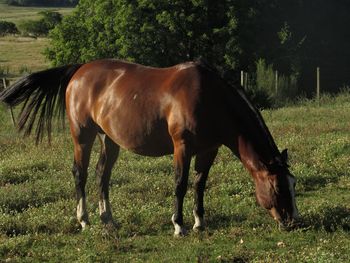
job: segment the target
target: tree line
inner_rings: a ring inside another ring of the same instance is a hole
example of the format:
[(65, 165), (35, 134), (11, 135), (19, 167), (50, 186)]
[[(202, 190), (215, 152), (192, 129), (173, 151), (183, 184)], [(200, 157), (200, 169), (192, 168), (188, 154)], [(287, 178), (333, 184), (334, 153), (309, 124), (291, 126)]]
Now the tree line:
[(75, 6), (80, 1), (78, 0), (49, 0), (51, 1), (43, 0), (7, 0), (4, 2), (10, 5), (21, 6), (48, 6), (53, 7), (51, 6), (70, 7)]
[[(296, 97), (302, 95), (310, 96), (314, 93), (316, 80), (316, 67), (320, 67), (323, 72), (330, 70), (330, 77), (322, 79), (322, 91), (336, 92), (349, 83), (350, 39), (347, 27), (350, 23), (350, 1), (342, 0), (337, 1), (327, 0), (231, 0), (169, 0), (80, 0), (73, 13), (65, 17), (50, 33), (51, 44), (45, 52), (48, 59), (55, 65), (83, 62), (101, 58), (118, 58), (153, 66), (169, 66), (177, 63), (202, 57), (219, 70), (224, 77), (230, 81), (239, 82), (240, 71), (253, 72), (251, 83), (252, 91), (260, 95), (264, 93), (266, 98)], [(277, 69), (284, 86), (277, 97), (270, 84)]]
[(52, 29), (62, 21), (62, 15), (55, 11), (42, 11), (38, 13), (40, 14), (41, 18), (37, 20), (23, 20), (19, 22), (18, 27), (15, 23), (7, 21), (0, 21), (0, 36), (11, 35), (15, 35), (19, 34), (23, 36), (39, 37), (43, 37), (47, 36), (50, 30)]
[[(263, 59), (267, 65), (279, 70), (283, 74), (298, 80), (298, 85), (303, 93), (309, 94), (313, 92), (314, 72), (317, 67), (347, 67), (350, 55), (350, 34), (347, 34), (347, 26), (350, 22), (350, 2), (343, 0), (338, 1), (326, 0), (223, 0), (219, 1), (203, 0), (176, 0), (172, 1), (158, 0), (81, 0), (74, 13), (64, 19), (62, 23), (51, 32), (51, 45), (47, 52), (48, 58), (56, 65), (77, 62), (85, 62), (96, 58), (116, 57), (155, 66), (168, 66), (176, 63), (201, 57), (205, 58), (225, 75), (237, 78), (239, 70), (256, 71), (258, 59)], [(345, 72), (340, 72), (328, 83), (324, 82), (323, 87), (328, 91), (335, 91), (350, 79)]]

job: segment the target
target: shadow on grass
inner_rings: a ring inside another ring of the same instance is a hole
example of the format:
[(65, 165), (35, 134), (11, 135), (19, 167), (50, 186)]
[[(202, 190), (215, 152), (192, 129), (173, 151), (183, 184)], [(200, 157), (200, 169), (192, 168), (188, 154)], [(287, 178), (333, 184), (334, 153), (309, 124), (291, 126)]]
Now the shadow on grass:
[(319, 230), (323, 230), (327, 232), (334, 232), (338, 230), (342, 230), (350, 233), (350, 209), (346, 207), (340, 206), (335, 207), (325, 207), (321, 209), (321, 211), (311, 213), (303, 217), (303, 221), (304, 223), (303, 227), (308, 228)]
[(242, 214), (238, 215), (238, 214), (227, 216), (229, 215), (221, 215), (217, 214), (217, 215), (206, 218), (206, 225), (212, 230), (216, 230), (223, 229), (238, 223), (238, 224), (242, 224), (243, 222), (247, 220), (247, 216)]
[(326, 177), (316, 176), (312, 176), (310, 177), (303, 178), (298, 182), (301, 186), (302, 190), (307, 191), (312, 191), (317, 190), (321, 188), (324, 188), (327, 184), (332, 183), (336, 183), (339, 181), (340, 177), (341, 176), (330, 176)]
[[(232, 258), (219, 256), (219, 257), (216, 258), (216, 262), (229, 263), (246, 263), (250, 261), (245, 257), (243, 255), (242, 257), (238, 256), (236, 256)], [(199, 255), (201, 256), (197, 256), (197, 262), (200, 263), (212, 262), (209, 256), (205, 256)]]
[(37, 173), (43, 172), (47, 172), (51, 169), (52, 169), (47, 163), (43, 162), (38, 162), (40, 163), (36, 163), (19, 167), (17, 167), (5, 168), (0, 171), (0, 186), (4, 186), (10, 184), (20, 184), (31, 180), (31, 178), (37, 179), (42, 178), (37, 176)]

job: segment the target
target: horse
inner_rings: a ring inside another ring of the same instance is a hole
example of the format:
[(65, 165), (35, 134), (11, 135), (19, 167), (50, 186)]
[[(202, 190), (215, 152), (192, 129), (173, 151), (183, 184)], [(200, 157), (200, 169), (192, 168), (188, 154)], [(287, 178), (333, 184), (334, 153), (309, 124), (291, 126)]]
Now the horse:
[(234, 87), (224, 80), (216, 69), (203, 61), (192, 61), (165, 68), (156, 68), (114, 59), (104, 59), (82, 64), (75, 64), (52, 68), (31, 74), (22, 78), (0, 94), (0, 101), (12, 107), (23, 103), (19, 118), (18, 129), (28, 136), (36, 125), (36, 143), (41, 142), (46, 132), (51, 141), (51, 120), (57, 115), (64, 119), (66, 114), (68, 118), (74, 149), (73, 173), (77, 200), (77, 219), (83, 229), (89, 224), (85, 187), (91, 150), (96, 136), (101, 141), (101, 150), (96, 169), (99, 193), (99, 211), (102, 224), (114, 224), (109, 197), (109, 184), (112, 168), (118, 157), (120, 147), (140, 155), (156, 157), (173, 154), (175, 173), (175, 208), (171, 220), (174, 226), (174, 236), (182, 236), (186, 234), (183, 221), (183, 202), (188, 186), (188, 178), (191, 159), (195, 156), (194, 205), (193, 213), (195, 222), (193, 227), (195, 231), (205, 229), (203, 196), (209, 171), (221, 146), (227, 146), (247, 169), (254, 179), (256, 200), (281, 226), (291, 225), (299, 218), (295, 198), (295, 178), (289, 171), (287, 150), (279, 151), (260, 113), (252, 104), (241, 87)]

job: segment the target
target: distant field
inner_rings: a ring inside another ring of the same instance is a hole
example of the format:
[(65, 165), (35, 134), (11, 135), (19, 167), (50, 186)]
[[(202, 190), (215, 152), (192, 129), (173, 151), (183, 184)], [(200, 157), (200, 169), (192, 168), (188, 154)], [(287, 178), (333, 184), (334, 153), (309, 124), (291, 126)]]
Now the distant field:
[[(0, 71), (9, 72), (9, 77), (17, 77), (27, 72), (32, 72), (44, 69), (49, 67), (49, 61), (46, 60), (43, 52), (48, 44), (48, 38), (35, 38), (16, 36), (7, 36), (5, 37), (0, 37)], [(23, 20), (36, 20), (40, 18), (38, 12), (45, 10), (52, 10), (57, 11), (64, 15), (66, 15), (72, 12), (74, 8), (57, 8), (35, 7), (17, 7), (5, 5), (0, 0), (0, 19), (13, 22), (18, 24)]]
[(59, 12), (64, 15), (68, 14), (72, 12), (73, 8), (60, 8), (38, 7), (21, 7), (11, 6), (4, 4), (0, 2), (0, 19), (16, 23), (17, 24), (24, 20), (36, 20), (40, 18), (40, 15), (37, 14), (41, 11), (48, 10), (56, 11)]
[(20, 37), (8, 36), (6, 37), (0, 37), (0, 68), (7, 70), (12, 74), (9, 75), (21, 75), (21, 73), (25, 73), (27, 71), (32, 72), (44, 69), (49, 66), (49, 62), (45, 58), (43, 54), (44, 49), (48, 46), (48, 38), (38, 38)]
[[(173, 237), (173, 228), (170, 220), (173, 209), (173, 176), (172, 157), (152, 158), (142, 157), (123, 151), (113, 171), (111, 182), (111, 206), (119, 225), (118, 230), (104, 229), (99, 222), (97, 196), (94, 174), (94, 167), (98, 157), (99, 144), (94, 148), (88, 182), (88, 208), (92, 225), (87, 231), (80, 232), (75, 216), (75, 206), (73, 179), (71, 174), (72, 160), (72, 143), (67, 130), (55, 133), (52, 148), (45, 143), (36, 147), (32, 138), (24, 139), (15, 133), (7, 110), (0, 104), (0, 262), (226, 262), (350, 262), (350, 92), (334, 98), (323, 97), (320, 108), (315, 102), (305, 102), (297, 106), (262, 112), (280, 149), (289, 148), (291, 170), (297, 178), (297, 204), (306, 227), (292, 232), (281, 232), (265, 211), (255, 204), (253, 181), (240, 163), (227, 149), (222, 148), (212, 168), (205, 197), (207, 230), (200, 234), (190, 232), (188, 236), (178, 239)], [(193, 205), (193, 190), (189, 187), (184, 206), (185, 225), (189, 230), (193, 223), (192, 209)], [(190, 186), (194, 180), (191, 175)]]

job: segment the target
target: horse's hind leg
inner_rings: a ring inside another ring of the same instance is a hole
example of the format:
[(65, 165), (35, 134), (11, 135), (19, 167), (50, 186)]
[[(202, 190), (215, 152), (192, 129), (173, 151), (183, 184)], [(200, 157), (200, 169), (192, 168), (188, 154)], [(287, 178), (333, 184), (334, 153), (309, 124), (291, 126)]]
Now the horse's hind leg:
[(94, 140), (96, 136), (96, 129), (91, 127), (89, 128), (80, 128), (71, 132), (73, 140), (74, 148), (74, 161), (72, 170), (75, 182), (76, 193), (77, 203), (77, 218), (83, 229), (89, 224), (88, 213), (86, 207), (86, 196), (85, 187), (87, 179), (87, 169), (88, 169), (91, 150)]
[(99, 160), (96, 167), (96, 178), (98, 186), (99, 192), (99, 208), (101, 221), (105, 224), (110, 224), (114, 225), (114, 223), (110, 207), (109, 198), (109, 184), (111, 173), (112, 168), (118, 157), (120, 147), (111, 140), (107, 135), (98, 133), (98, 136), (100, 140), (101, 144), (101, 151), (100, 155)]
[(203, 230), (205, 228), (204, 217), (204, 206), (203, 201), (204, 193), (206, 182), (210, 168), (213, 163), (219, 149), (215, 149), (215, 150), (208, 152), (196, 155), (195, 166), (196, 177), (194, 184), (194, 192), (195, 206), (193, 212), (195, 219), (195, 223), (193, 227), (195, 231), (199, 230)]

